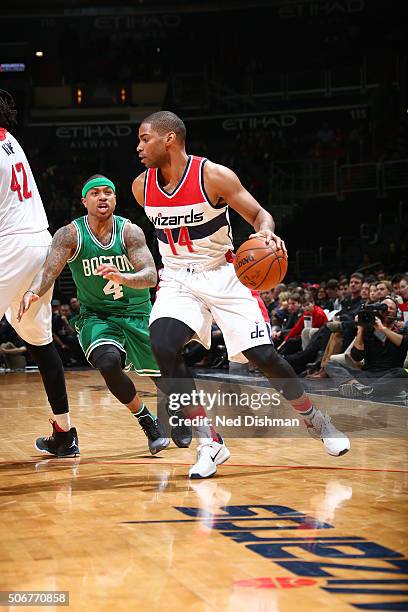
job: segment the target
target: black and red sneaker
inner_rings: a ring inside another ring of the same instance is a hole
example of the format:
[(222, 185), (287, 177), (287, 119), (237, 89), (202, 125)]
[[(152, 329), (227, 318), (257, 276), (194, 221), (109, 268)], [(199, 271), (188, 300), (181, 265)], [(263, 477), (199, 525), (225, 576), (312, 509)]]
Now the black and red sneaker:
[(75, 428), (73, 427), (67, 432), (57, 430), (56, 426), (56, 422), (50, 419), (53, 429), (52, 435), (48, 437), (41, 437), (36, 439), (35, 448), (40, 452), (56, 456), (61, 458), (66, 457), (74, 457), (80, 455), (77, 432)]

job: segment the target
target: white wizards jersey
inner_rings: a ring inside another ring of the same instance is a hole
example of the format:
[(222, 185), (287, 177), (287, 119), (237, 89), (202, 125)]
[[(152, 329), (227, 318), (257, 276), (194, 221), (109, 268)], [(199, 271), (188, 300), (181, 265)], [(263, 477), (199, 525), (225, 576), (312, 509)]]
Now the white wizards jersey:
[(41, 198), (30, 167), (24, 152), (15, 138), (4, 128), (0, 128), (0, 238), (6, 237), (18, 234), (30, 234), (45, 231), (48, 227), (48, 222)]
[(178, 269), (197, 264), (199, 268), (211, 267), (218, 262), (230, 260), (229, 256), (233, 248), (232, 237), (227, 204), (213, 205), (206, 195), (203, 178), (203, 170), (206, 159), (195, 156), (189, 156), (185, 171), (177, 187), (170, 193), (165, 191), (159, 184), (157, 167), (146, 170), (144, 192), (144, 205), (146, 214), (154, 226), (163, 263), (165, 268)]

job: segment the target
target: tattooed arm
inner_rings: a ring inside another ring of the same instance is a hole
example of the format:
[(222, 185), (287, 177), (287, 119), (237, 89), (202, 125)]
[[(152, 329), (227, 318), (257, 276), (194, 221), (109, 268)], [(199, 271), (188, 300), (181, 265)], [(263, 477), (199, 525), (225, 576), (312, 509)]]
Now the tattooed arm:
[(77, 245), (77, 234), (73, 223), (59, 229), (54, 235), (49, 253), (45, 262), (42, 268), (37, 274), (33, 280), (30, 287), (24, 295), (21, 302), (17, 319), (20, 320), (23, 315), (29, 308), (31, 303), (35, 302), (48, 291), (65, 266), (68, 260), (75, 252)]
[(123, 285), (136, 289), (140, 289), (155, 286), (157, 282), (157, 273), (153, 258), (146, 244), (144, 233), (139, 227), (131, 223), (126, 223), (124, 230), (124, 241), (127, 251), (129, 259), (135, 270), (135, 273), (124, 273), (119, 271), (115, 265), (100, 265), (97, 269), (97, 273), (104, 278)]

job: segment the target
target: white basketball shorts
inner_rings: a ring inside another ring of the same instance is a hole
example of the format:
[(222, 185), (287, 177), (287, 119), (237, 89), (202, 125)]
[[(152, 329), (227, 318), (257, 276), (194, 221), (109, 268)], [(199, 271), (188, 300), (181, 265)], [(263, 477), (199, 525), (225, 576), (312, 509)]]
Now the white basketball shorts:
[(48, 344), (52, 341), (51, 316), (51, 308), (50, 303), (52, 295), (52, 288), (39, 300), (31, 305), (30, 309), (24, 315), (20, 323), (16, 320), (21, 299), (29, 287), (34, 277), (41, 268), (47, 256), (52, 239), (48, 230), (34, 234), (25, 234), (8, 236), (0, 239), (0, 320), (5, 314), (8, 321), (13, 327), (17, 333), (24, 341), (37, 346)]
[(150, 325), (159, 318), (168, 317), (182, 321), (196, 333), (195, 338), (209, 350), (211, 342), (211, 327), (213, 319), (222, 332), (228, 353), (229, 360), (245, 364), (247, 360), (241, 351), (263, 344), (271, 344), (268, 331), (257, 301), (248, 289), (237, 278), (232, 263), (226, 263), (214, 269), (202, 271), (189, 271), (185, 268), (175, 271), (166, 268), (162, 271), (158, 289), (150, 318)]

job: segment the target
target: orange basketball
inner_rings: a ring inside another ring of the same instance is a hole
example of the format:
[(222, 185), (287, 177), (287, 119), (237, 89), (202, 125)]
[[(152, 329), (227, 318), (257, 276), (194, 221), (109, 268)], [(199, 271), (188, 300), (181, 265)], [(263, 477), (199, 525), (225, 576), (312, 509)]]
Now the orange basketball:
[(277, 286), (286, 275), (288, 264), (287, 255), (281, 250), (276, 250), (276, 245), (272, 240), (268, 246), (264, 241), (257, 238), (252, 238), (243, 243), (237, 251), (234, 263), (235, 270), (239, 280), (250, 289), (255, 290), (268, 290)]

